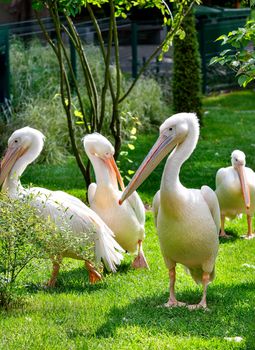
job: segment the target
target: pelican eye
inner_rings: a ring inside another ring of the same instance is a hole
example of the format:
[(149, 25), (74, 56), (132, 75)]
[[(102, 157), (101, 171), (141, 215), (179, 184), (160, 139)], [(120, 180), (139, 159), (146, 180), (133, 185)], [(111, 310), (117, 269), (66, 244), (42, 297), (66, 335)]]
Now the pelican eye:
[(16, 139), (13, 141), (16, 143), (18, 143), (18, 140)]
[(174, 129), (171, 127), (170, 126), (169, 131), (172, 131)]

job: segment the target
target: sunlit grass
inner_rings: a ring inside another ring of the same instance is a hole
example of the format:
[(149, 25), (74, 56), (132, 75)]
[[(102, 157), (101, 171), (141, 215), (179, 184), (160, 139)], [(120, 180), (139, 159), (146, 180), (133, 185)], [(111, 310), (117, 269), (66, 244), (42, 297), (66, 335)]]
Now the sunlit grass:
[[(131, 257), (127, 255), (117, 274), (107, 274), (102, 282), (93, 286), (89, 285), (87, 273), (81, 262), (68, 260), (64, 263), (56, 289), (48, 292), (42, 288), (50, 273), (50, 262), (42, 262), (38, 269), (27, 273), (27, 302), (21, 307), (0, 313), (0, 349), (45, 349), (50, 350), (61, 349), (169, 349), (174, 350), (203, 349), (254, 349), (255, 323), (255, 242), (243, 240), (239, 237), (247, 231), (245, 217), (227, 223), (227, 229), (232, 232), (234, 238), (221, 242), (216, 267), (216, 280), (208, 287), (208, 301), (209, 311), (196, 310), (191, 312), (185, 308), (167, 309), (160, 307), (168, 299), (168, 274), (161, 255), (151, 212), (147, 212), (146, 229), (147, 236), (143, 246), (151, 271), (135, 271), (130, 268)], [(184, 165), (181, 172), (181, 179), (186, 186), (198, 188), (205, 184), (214, 188), (215, 175), (218, 168), (229, 165), (231, 150), (240, 149), (246, 153), (247, 165), (255, 169), (255, 93), (250, 91), (212, 97), (205, 99), (204, 104), (206, 113), (199, 143), (193, 155)], [(23, 177), (23, 183), (31, 183), (52, 189), (63, 189), (83, 199), (86, 194), (83, 180), (73, 160), (69, 159), (65, 166), (57, 166), (31, 165)], [(191, 303), (199, 302), (201, 295), (201, 290), (184, 271), (182, 267), (178, 265), (176, 289), (178, 299)], [(138, 136), (136, 148), (130, 156), (134, 161), (134, 170), (138, 167), (157, 137), (157, 133)], [(153, 195), (159, 187), (163, 167), (162, 163), (141, 187), (139, 192), (144, 200), (150, 204)]]

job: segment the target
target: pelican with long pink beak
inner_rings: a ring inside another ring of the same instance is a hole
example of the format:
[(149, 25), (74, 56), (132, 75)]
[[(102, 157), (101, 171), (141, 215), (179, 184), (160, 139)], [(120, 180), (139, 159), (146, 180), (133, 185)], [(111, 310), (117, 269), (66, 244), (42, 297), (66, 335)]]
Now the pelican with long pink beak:
[(245, 154), (239, 150), (234, 150), (231, 155), (231, 160), (232, 166), (219, 169), (216, 175), (216, 191), (215, 191), (219, 201), (221, 213), (221, 224), (220, 237), (228, 237), (224, 230), (225, 222), (225, 217), (232, 219), (239, 214), (247, 214), (248, 233), (243, 238), (250, 239), (255, 237), (252, 231), (252, 217), (255, 211), (255, 174), (252, 169), (245, 166), (246, 162)]
[(207, 286), (213, 280), (215, 272), (215, 262), (219, 246), (218, 234), (220, 226), (220, 212), (217, 198), (213, 190), (206, 186), (199, 189), (188, 189), (181, 184), (179, 175), (182, 164), (189, 158), (196, 146), (199, 135), (199, 124), (196, 115), (192, 113), (178, 113), (167, 119), (160, 127), (160, 136), (138, 169), (122, 195), (120, 203), (124, 202), (141, 184), (164, 158), (170, 153), (167, 159), (161, 181), (160, 191), (156, 195), (154, 205), (157, 209), (156, 225), (161, 249), (166, 265), (169, 271), (170, 283), (170, 295), (166, 307), (180, 306), (184, 304), (176, 300), (175, 294), (176, 264), (180, 263), (186, 267), (195, 281), (203, 284), (203, 295), (201, 301), (194, 305), (189, 305), (189, 309), (198, 308), (206, 308), (207, 304), (206, 300)]
[(124, 250), (133, 254), (137, 254), (132, 265), (135, 268), (149, 268), (142, 248), (142, 243), (145, 237), (145, 208), (138, 194), (134, 192), (123, 206), (119, 206), (119, 199), (125, 188), (122, 178), (114, 159), (115, 150), (111, 143), (102, 135), (98, 133), (94, 133), (85, 136), (83, 140), (85, 151), (93, 166), (96, 179), (96, 183), (92, 183), (88, 189), (88, 197), (90, 206), (104, 221), (108, 226), (114, 232), (116, 240)]

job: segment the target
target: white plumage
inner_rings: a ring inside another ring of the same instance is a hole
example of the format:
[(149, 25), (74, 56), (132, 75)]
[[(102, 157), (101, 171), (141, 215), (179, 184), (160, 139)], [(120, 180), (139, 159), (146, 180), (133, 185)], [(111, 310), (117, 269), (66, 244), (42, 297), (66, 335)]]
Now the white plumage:
[(131, 253), (135, 253), (138, 246), (138, 254), (133, 263), (134, 268), (144, 267), (148, 267), (142, 248), (142, 242), (145, 237), (145, 232), (144, 228), (145, 222), (145, 208), (138, 194), (134, 192), (123, 206), (119, 206), (119, 199), (122, 193), (118, 188), (118, 181), (122, 190), (124, 190), (124, 184), (116, 164), (113, 157), (115, 150), (109, 141), (103, 136), (97, 133), (85, 136), (83, 141), (85, 150), (93, 166), (97, 183), (93, 183), (89, 186), (88, 193), (89, 202), (91, 207), (105, 222), (114, 232), (117, 242), (121, 245), (123, 249)]
[[(98, 261), (103, 260), (108, 270), (116, 272), (116, 265), (120, 264), (122, 257), (121, 253), (122, 249), (114, 239), (114, 234), (93, 210), (89, 209), (81, 200), (61, 191), (52, 191), (42, 188), (36, 187), (25, 189), (21, 184), (20, 177), (28, 165), (38, 157), (42, 150), (44, 142), (44, 135), (38, 130), (29, 127), (25, 127), (15, 131), (8, 140), (8, 149), (1, 163), (0, 181), (0, 185), (3, 184), (2, 190), (8, 193), (10, 197), (32, 196), (31, 204), (37, 208), (40, 215), (51, 218), (57, 226), (67, 225), (75, 237), (84, 238), (87, 243), (94, 242), (95, 248), (95, 256)], [(59, 269), (59, 263), (63, 257), (71, 257), (77, 259), (84, 259), (74, 251), (59, 252), (58, 258), (53, 261), (53, 273), (48, 285), (54, 286)], [(101, 278), (100, 274), (96, 271), (91, 262), (84, 261), (89, 273), (89, 278), (92, 283)]]
[(231, 155), (231, 166), (219, 169), (216, 175), (216, 191), (215, 191), (219, 201), (221, 213), (221, 227), (220, 236), (224, 237), (228, 236), (225, 232), (224, 227), (225, 217), (233, 218), (240, 214), (247, 214), (248, 232), (245, 238), (249, 239), (255, 237), (255, 236), (252, 232), (252, 224), (251, 220), (255, 210), (255, 174), (252, 169), (245, 166), (246, 162), (245, 155), (241, 150), (234, 150)]
[(160, 127), (160, 136), (142, 163), (124, 192), (121, 199), (121, 203), (144, 181), (166, 155), (173, 149), (166, 162), (161, 181), (160, 191), (155, 195), (153, 205), (155, 213), (155, 218), (161, 250), (166, 264), (169, 270), (170, 282), (170, 297), (167, 306), (183, 305), (176, 300), (174, 289), (175, 281), (175, 269), (177, 262), (188, 268), (194, 280), (203, 284), (203, 296), (199, 304), (190, 306), (190, 308), (199, 307), (206, 308), (206, 292), (208, 283), (213, 280), (215, 261), (218, 250), (218, 235), (220, 223), (220, 214), (218, 201), (214, 191), (204, 185), (201, 190), (184, 188), (179, 179), (179, 174), (181, 166), (189, 157), (196, 146), (199, 135), (199, 125), (196, 116), (192, 113), (179, 113), (167, 119)]

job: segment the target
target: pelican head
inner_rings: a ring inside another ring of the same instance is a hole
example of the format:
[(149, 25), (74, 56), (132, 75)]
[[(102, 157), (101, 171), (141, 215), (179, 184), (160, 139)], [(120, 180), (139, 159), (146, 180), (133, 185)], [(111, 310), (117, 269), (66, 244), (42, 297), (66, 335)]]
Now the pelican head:
[(199, 125), (197, 117), (194, 113), (178, 113), (166, 119), (160, 127), (159, 132), (159, 137), (150, 151), (142, 163), (123, 193), (121, 198), (119, 202), (120, 204), (136, 190), (141, 184), (164, 158), (168, 154), (178, 145), (182, 144), (185, 139), (187, 138), (189, 133), (192, 132), (193, 142), (190, 146), (191, 147), (190, 152), (192, 152), (197, 142), (199, 135)]
[(85, 151), (93, 163), (92, 156), (102, 160), (108, 168), (110, 173), (113, 178), (117, 178), (118, 181), (122, 190), (124, 190), (124, 184), (118, 168), (114, 159), (115, 150), (111, 143), (102, 135), (98, 133), (95, 133), (86, 135), (83, 139), (83, 142)]
[(232, 165), (234, 168), (238, 168), (240, 166), (245, 166), (246, 162), (246, 158), (245, 153), (239, 150), (234, 150), (231, 154), (231, 161)]
[(250, 193), (249, 188), (246, 177), (245, 172), (246, 157), (244, 153), (245, 152), (243, 152), (239, 150), (234, 150), (231, 155), (231, 161), (232, 165), (237, 172), (240, 180), (241, 185), (241, 189), (245, 204), (247, 210), (250, 208)]
[(41, 152), (43, 147), (45, 138), (43, 134), (39, 131), (28, 126), (17, 130), (13, 132), (8, 141), (8, 147), (0, 165), (0, 185), (1, 185), (17, 163), (20, 161), (20, 165), (19, 168), (22, 169), (21, 172), (24, 171), (25, 167), (36, 159)]

